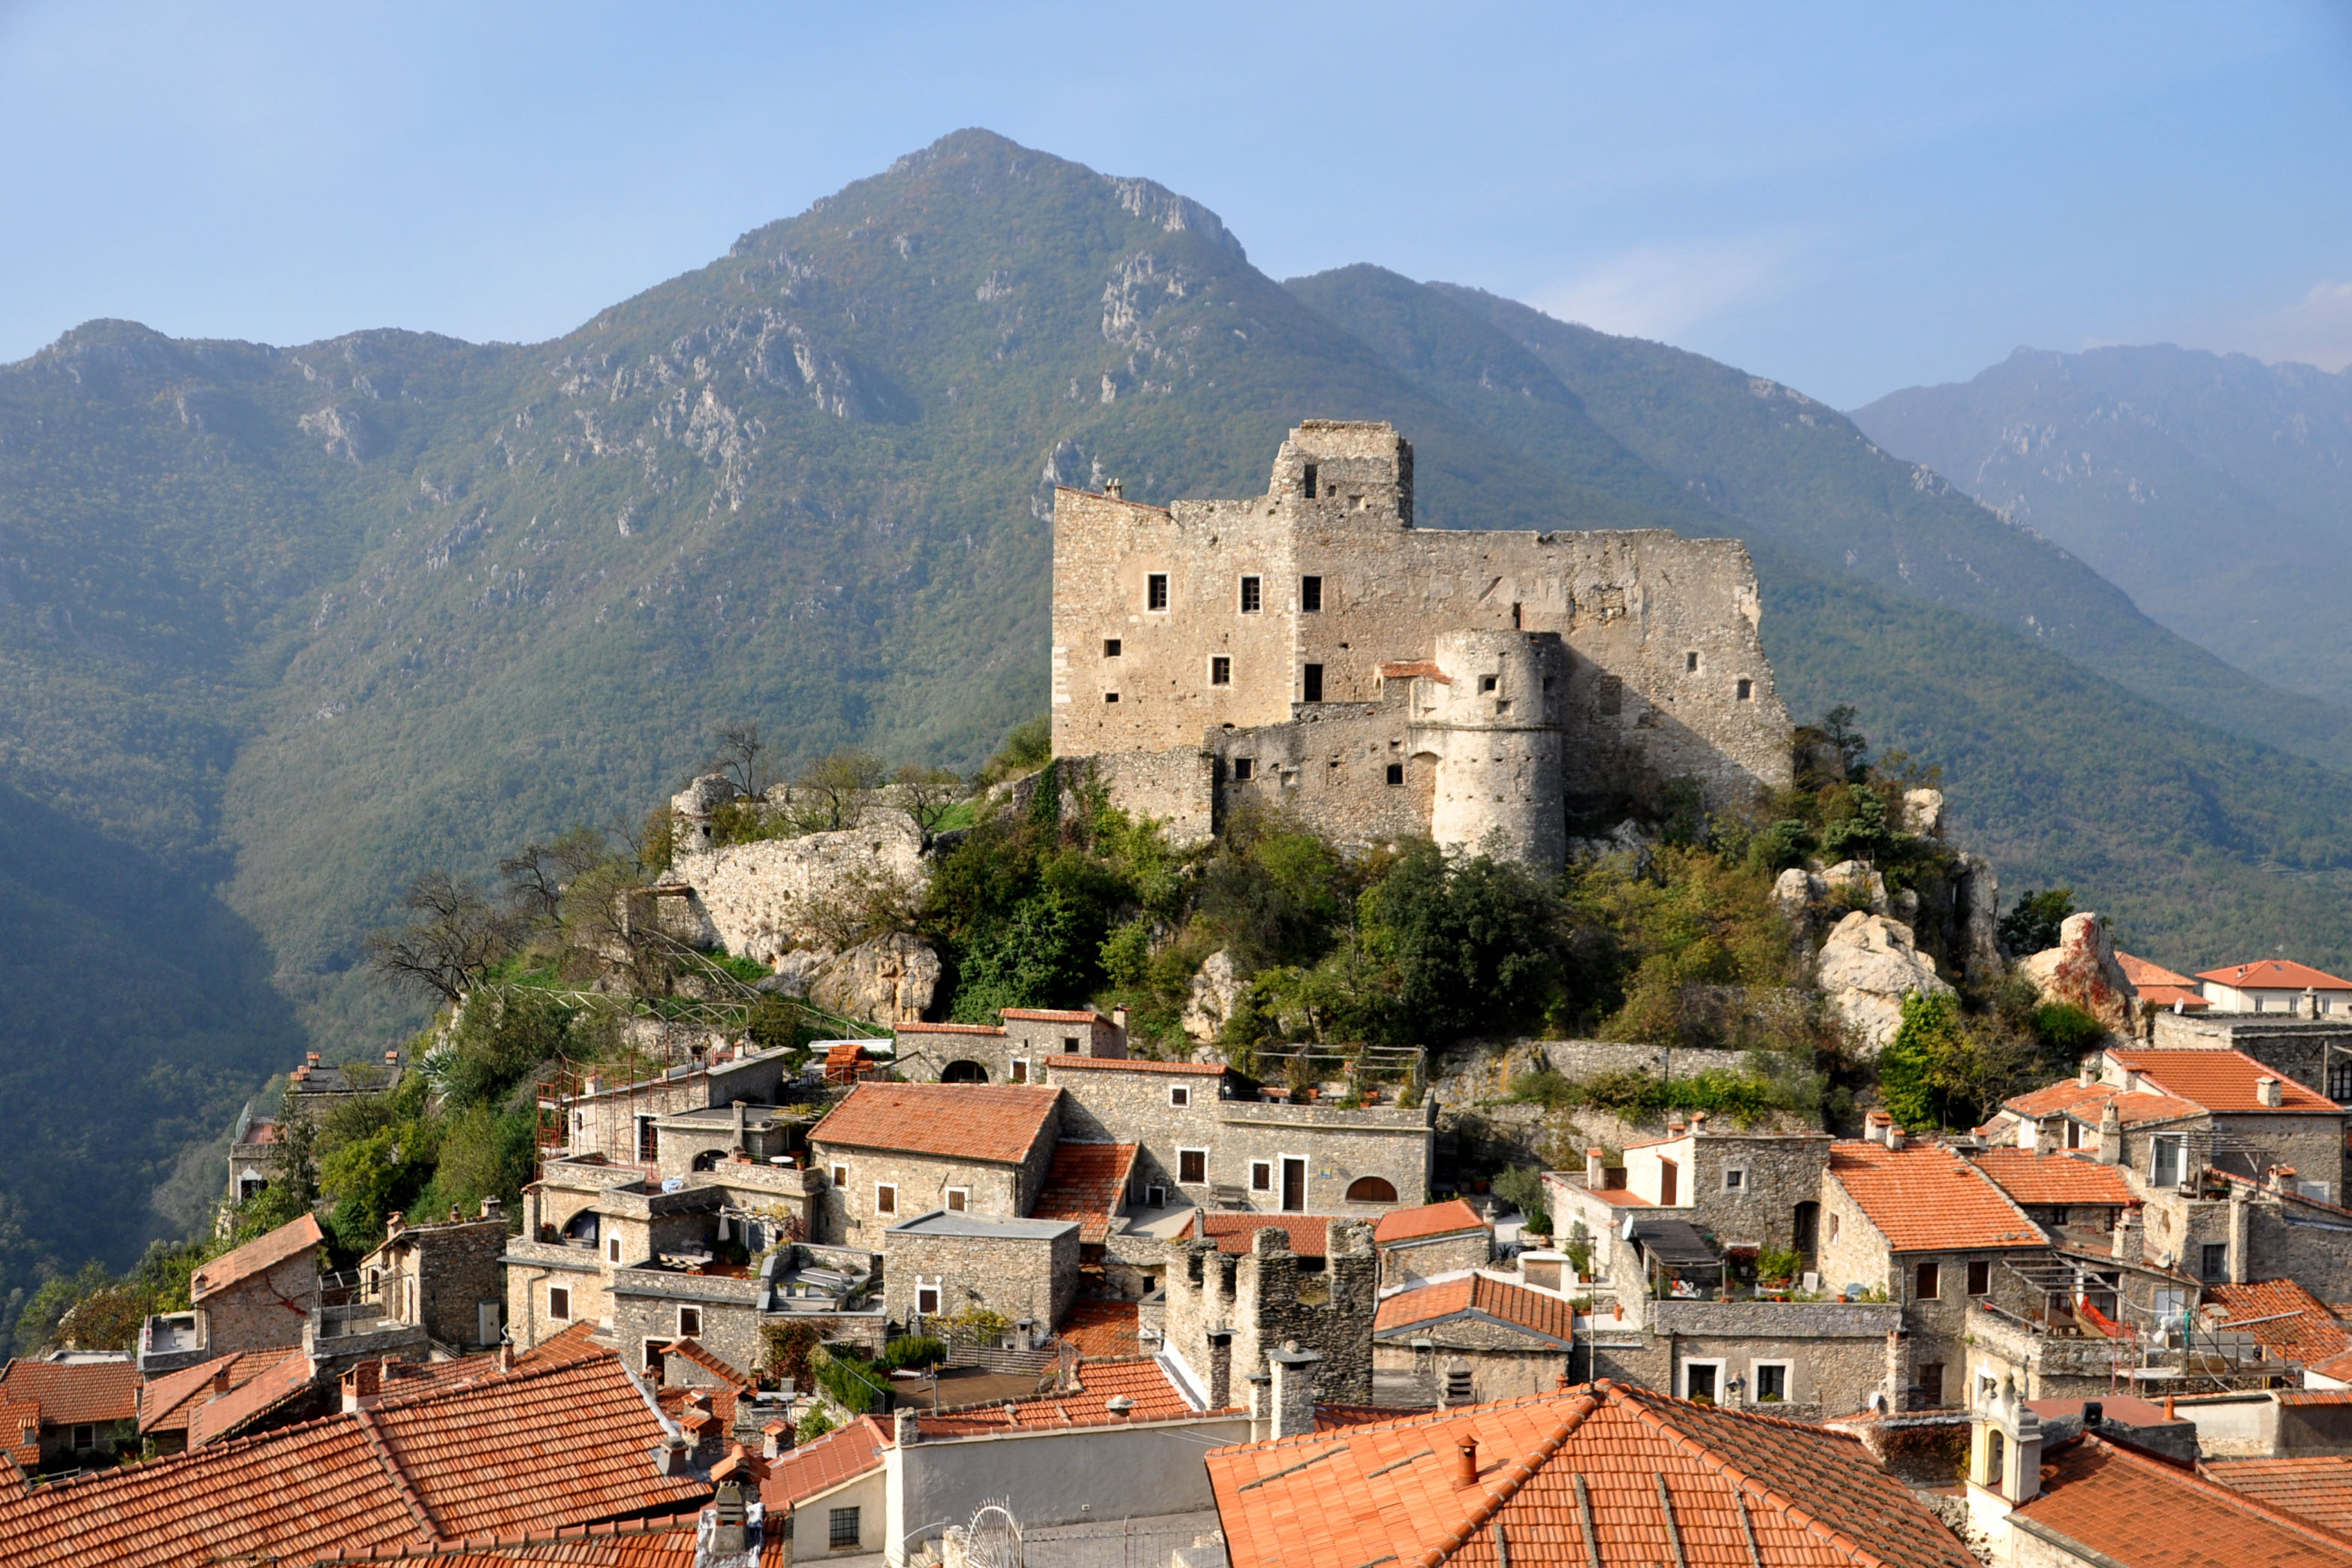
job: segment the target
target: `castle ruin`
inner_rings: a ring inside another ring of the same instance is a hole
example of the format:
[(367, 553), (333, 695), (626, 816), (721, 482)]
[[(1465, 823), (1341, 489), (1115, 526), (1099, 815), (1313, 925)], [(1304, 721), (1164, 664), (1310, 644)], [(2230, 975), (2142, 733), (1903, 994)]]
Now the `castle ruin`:
[(1712, 809), (1748, 804), (1760, 788), (1790, 784), (1791, 728), (1758, 638), (1760, 602), (1752, 561), (1737, 540), (1688, 540), (1664, 530), (1521, 531), (1416, 529), (1412, 447), (1388, 423), (1307, 420), (1288, 434), (1264, 497), (1141, 505), (1120, 495), (1062, 489), (1055, 495), (1052, 668), (1053, 749), (1057, 757), (1088, 758), (1117, 805), (1166, 821), (1179, 841), (1208, 837), (1230, 811), (1253, 802), (1279, 806), (1320, 835), (1349, 845), (1425, 836), (1448, 847), (1489, 845), (1539, 868), (1562, 865), (1572, 821), (1610, 824), (1686, 778)]

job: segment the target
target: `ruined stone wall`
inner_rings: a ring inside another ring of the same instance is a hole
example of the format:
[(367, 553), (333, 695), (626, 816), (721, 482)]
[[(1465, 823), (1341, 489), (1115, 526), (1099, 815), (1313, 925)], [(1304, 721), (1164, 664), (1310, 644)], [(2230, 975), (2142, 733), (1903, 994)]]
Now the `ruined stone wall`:
[(1482, 1268), (1492, 1261), (1493, 1237), (1490, 1231), (1475, 1231), (1380, 1247), (1381, 1283), (1383, 1289), (1454, 1270)]
[[(1334, 1220), (1328, 1227), (1327, 1267), (1320, 1275), (1302, 1276), (1285, 1233), (1272, 1228), (1255, 1233), (1251, 1253), (1234, 1258), (1198, 1239), (1171, 1248), (1160, 1311), (1167, 1342), (1216, 1394), (1222, 1390), (1230, 1404), (1246, 1403), (1247, 1376), (1267, 1371), (1265, 1353), (1291, 1341), (1327, 1358), (1316, 1370), (1316, 1398), (1325, 1403), (1367, 1403), (1370, 1398), (1371, 1334), (1377, 1306), (1376, 1263), (1368, 1224)], [(1222, 1352), (1210, 1342), (1213, 1330), (1230, 1332), (1230, 1343)]]
[(1065, 1317), (1078, 1286), (1079, 1251), (1078, 1227), (1073, 1222), (1051, 1237), (972, 1236), (940, 1235), (898, 1228), (884, 1233), (885, 1308), (891, 1321), (907, 1326), (917, 1318), (919, 1289), (928, 1285), (940, 1290), (936, 1315), (951, 1317), (973, 1306), (993, 1310), (1014, 1323), (1026, 1319), (1035, 1323), (1041, 1337)]
[[(1294, 721), (1263, 727), (1211, 732), (1221, 815), (1249, 808), (1278, 810), (1332, 843), (1355, 847), (1419, 837), (1431, 831), (1439, 754), (1423, 745), (1411, 721), (1410, 681), (1394, 681), (1382, 700), (1365, 702), (1331, 702), (1302, 706)], [(1391, 767), (1402, 769), (1391, 783)]]
[(1159, 819), (1170, 842), (1180, 847), (1202, 843), (1213, 837), (1217, 826), (1216, 763), (1196, 733), (1189, 745), (1160, 751), (1139, 751), (1097, 754), (1087, 759), (1096, 783), (1108, 791), (1111, 800), (1134, 817)]
[(673, 861), (668, 879), (695, 889), (688, 904), (693, 935), (723, 946), (728, 952), (772, 964), (782, 953), (797, 948), (834, 949), (842, 910), (853, 911), (877, 898), (903, 901), (919, 895), (929, 879), (920, 831), (906, 812), (877, 806), (855, 828), (682, 853)]

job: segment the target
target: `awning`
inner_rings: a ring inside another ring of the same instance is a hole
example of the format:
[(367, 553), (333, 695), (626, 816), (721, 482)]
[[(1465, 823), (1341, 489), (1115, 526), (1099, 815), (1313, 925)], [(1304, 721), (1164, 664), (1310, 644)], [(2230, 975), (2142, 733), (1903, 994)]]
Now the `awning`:
[(1723, 1259), (1701, 1231), (1685, 1220), (1636, 1216), (1628, 1222), (1628, 1236), (1651, 1261), (1671, 1267), (1718, 1266)]

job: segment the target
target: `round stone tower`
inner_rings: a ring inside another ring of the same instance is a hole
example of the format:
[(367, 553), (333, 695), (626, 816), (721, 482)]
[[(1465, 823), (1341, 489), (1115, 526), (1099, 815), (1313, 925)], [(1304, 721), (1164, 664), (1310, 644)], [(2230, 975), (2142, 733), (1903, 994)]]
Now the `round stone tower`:
[(1559, 633), (1460, 629), (1435, 637), (1434, 661), (1448, 681), (1433, 684), (1437, 706), (1420, 717), (1421, 744), (1438, 753), (1430, 831), (1437, 845), (1476, 852), (1496, 833), (1504, 855), (1540, 870), (1559, 871), (1565, 858), (1559, 708), (1567, 694), (1567, 660)]

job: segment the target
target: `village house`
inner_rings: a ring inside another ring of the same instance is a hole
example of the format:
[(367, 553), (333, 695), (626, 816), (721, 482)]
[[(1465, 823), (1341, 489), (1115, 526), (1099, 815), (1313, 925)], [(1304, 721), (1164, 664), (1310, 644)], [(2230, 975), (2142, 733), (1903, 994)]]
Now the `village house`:
[(2206, 1012), (2213, 1006), (2198, 980), (2117, 949), (2114, 956), (2136, 993), (2142, 1008), (2183, 1014)]
[(1063, 1095), (1055, 1088), (1030, 1085), (865, 1083), (857, 1086), (808, 1134), (812, 1163), (826, 1180), (814, 1215), (814, 1237), (828, 1244), (881, 1249), (883, 1234), (902, 1220), (933, 1210), (1010, 1218), (1026, 1216), (1044, 1186), (1060, 1130)]
[(2204, 997), (2217, 1013), (2274, 1014), (2318, 1017), (2352, 1013), (2352, 982), (2293, 961), (2268, 959), (2201, 972), (2196, 976)]
[(307, 1325), (321, 1303), (319, 1263), (325, 1238), (316, 1216), (307, 1214), (197, 1268), (190, 1278), (191, 1310), (151, 1316), (142, 1326), (137, 1365), (144, 1378), (232, 1352), (292, 1348), (301, 1345)]
[(18, 1468), (29, 1475), (51, 1473), (108, 1463), (136, 1436), (138, 1371), (128, 1354), (60, 1350), (40, 1358), (14, 1358), (0, 1366), (0, 1441)]
[(1000, 1010), (998, 1025), (983, 1025), (903, 1021), (893, 1026), (898, 1049), (891, 1065), (900, 1076), (917, 1081), (1020, 1083), (1041, 1082), (1043, 1058), (1085, 1056), (1093, 1059), (1125, 1059), (1128, 1056), (1128, 1034), (1124, 1008), (1107, 1016), (1092, 1009), (1064, 1010), (1009, 1008)]
[(1067, 1311), (1079, 1286), (1079, 1225), (1068, 1220), (1000, 1217), (940, 1209), (906, 1219), (883, 1233), (886, 1310), (892, 1322), (912, 1327), (976, 1310), (990, 1312), (1042, 1338)]
[(2148, 1046), (2164, 1050), (2213, 1049), (2237, 1051), (2256, 1060), (2283, 1078), (2339, 1103), (2352, 1102), (2352, 1011), (2341, 1010), (2316, 1017), (2269, 1012), (2260, 1014), (2188, 1009), (2179, 1013), (2159, 1011), (2147, 1018)]
[(888, 1492), (884, 1452), (892, 1441), (890, 1429), (878, 1418), (864, 1415), (814, 1440), (790, 1448), (775, 1447), (766, 1456), (770, 1462), (759, 1496), (769, 1518), (793, 1518), (792, 1547), (795, 1562), (827, 1556), (880, 1554), (887, 1549)]
[(1492, 1261), (1495, 1241), (1492, 1225), (1467, 1204), (1457, 1198), (1446, 1202), (1392, 1211), (1379, 1217), (1372, 1236), (1380, 1264), (1380, 1284), (1384, 1290), (1438, 1275), (1481, 1268)]
[(409, 1224), (404, 1215), (389, 1215), (386, 1239), (360, 1261), (359, 1303), (374, 1305), (382, 1319), (418, 1328), (443, 1355), (494, 1348), (501, 1340), (505, 1289), (503, 1260), (508, 1243), (508, 1225), (499, 1199), (484, 1199), (478, 1216), (468, 1220), (453, 1208), (446, 1221)]
[(1569, 1298), (1470, 1268), (1433, 1279), (1415, 1279), (1410, 1286), (1381, 1296), (1373, 1330), (1372, 1364), (1375, 1384), (1411, 1388), (1421, 1404), (1465, 1405), (1547, 1391), (1572, 1373), (1575, 1310)]

